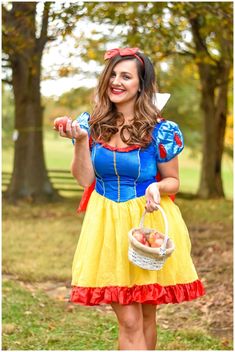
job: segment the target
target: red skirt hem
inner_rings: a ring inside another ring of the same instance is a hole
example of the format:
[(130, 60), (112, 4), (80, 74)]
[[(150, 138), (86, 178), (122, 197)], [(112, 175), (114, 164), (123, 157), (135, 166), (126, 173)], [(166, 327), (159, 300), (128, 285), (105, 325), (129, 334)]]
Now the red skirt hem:
[(97, 288), (91, 287), (83, 287), (73, 286), (70, 297), (70, 302), (83, 305), (90, 306), (114, 303), (114, 302), (125, 305), (130, 304), (135, 302), (149, 304), (156, 304), (156, 305), (172, 303), (179, 303), (185, 301), (190, 301), (204, 295), (205, 291), (204, 287), (200, 280), (193, 281), (195, 282), (184, 284), (178, 284), (170, 286), (162, 286), (158, 284), (138, 285), (131, 287), (110, 286)]

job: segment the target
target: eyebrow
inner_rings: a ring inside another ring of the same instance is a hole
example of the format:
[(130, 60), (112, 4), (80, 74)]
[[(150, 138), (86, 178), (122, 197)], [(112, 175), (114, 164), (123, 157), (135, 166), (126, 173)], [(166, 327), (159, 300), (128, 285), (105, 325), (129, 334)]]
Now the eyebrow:
[[(122, 71), (121, 74), (127, 74), (132, 75), (130, 72)], [(112, 72), (116, 73), (116, 71), (114, 69)]]

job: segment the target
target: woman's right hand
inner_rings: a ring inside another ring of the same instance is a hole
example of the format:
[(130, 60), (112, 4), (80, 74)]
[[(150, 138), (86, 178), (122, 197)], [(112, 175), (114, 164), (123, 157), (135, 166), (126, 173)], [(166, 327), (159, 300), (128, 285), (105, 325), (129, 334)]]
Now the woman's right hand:
[(74, 139), (77, 141), (78, 141), (88, 136), (87, 132), (79, 126), (79, 123), (75, 120), (73, 121), (72, 119), (68, 118), (66, 125), (66, 130), (65, 132), (62, 124), (59, 124), (58, 129), (60, 136), (63, 137), (67, 138)]

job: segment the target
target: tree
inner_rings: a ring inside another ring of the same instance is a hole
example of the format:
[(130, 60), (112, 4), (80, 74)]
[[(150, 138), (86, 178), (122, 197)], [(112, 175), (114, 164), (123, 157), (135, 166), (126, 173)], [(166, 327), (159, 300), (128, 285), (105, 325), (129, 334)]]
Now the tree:
[(231, 79), (232, 57), (232, 33), (233, 17), (232, 2), (199, 3), (193, 2), (158, 2), (156, 3), (120, 3), (115, 5), (107, 3), (85, 5), (87, 9), (87, 15), (95, 22), (113, 24), (113, 26), (123, 25), (122, 41), (124, 45), (143, 48), (145, 53), (151, 56), (153, 62), (159, 70), (158, 62), (168, 57), (173, 56), (189, 57), (197, 66), (201, 84), (201, 106), (204, 124), (202, 172), (198, 195), (203, 198), (224, 197), (221, 173), (221, 164), (224, 147), (225, 130), (228, 111), (227, 101), (229, 80)]
[[(57, 193), (53, 188), (47, 174), (44, 157), (43, 148), (43, 133), (42, 129), (43, 115), (43, 108), (41, 102), (40, 87), (42, 54), (46, 44), (59, 36), (63, 36), (70, 32), (76, 23), (76, 19), (79, 15), (78, 7), (74, 5), (71, 7), (66, 4), (60, 6), (59, 10), (57, 5), (50, 2), (45, 2), (42, 7), (41, 26), (37, 18), (37, 2), (13, 2), (2, 5), (2, 36), (5, 66), (12, 70), (12, 79), (5, 80), (13, 85), (15, 112), (15, 129), (18, 134), (14, 148), (14, 161), (13, 172), (10, 184), (7, 191), (7, 195), (10, 199), (15, 200), (19, 198), (26, 198), (36, 200), (40, 200), (51, 199), (57, 197)], [(53, 23), (52, 24), (49, 31), (49, 22)]]
[[(30, 197), (36, 198), (53, 197), (54, 191), (47, 176), (43, 154), (42, 133), (42, 109), (40, 91), (41, 59), (45, 45), (57, 37), (72, 33), (77, 21), (81, 17), (87, 18), (94, 22), (108, 25), (114, 31), (110, 35), (104, 34), (101, 29), (99, 39), (86, 40), (88, 50), (83, 50), (82, 57), (88, 56), (93, 60), (100, 61), (104, 51), (110, 39), (115, 40), (115, 29), (119, 29), (118, 39), (125, 45), (143, 47), (145, 53), (151, 57), (157, 71), (160, 69), (159, 61), (175, 56), (182, 57), (186, 66), (188, 61), (197, 66), (201, 84), (201, 107), (204, 116), (203, 163), (199, 196), (206, 198), (224, 196), (221, 175), (221, 161), (223, 153), (225, 129), (227, 117), (227, 108), (228, 85), (231, 73), (232, 59), (232, 3), (227, 2), (221, 3), (182, 2), (132, 3), (114, 3), (80, 3), (76, 5), (68, 3), (61, 4), (46, 2), (39, 5), (43, 6), (41, 26), (36, 20), (37, 3), (33, 2), (15, 2), (3, 6), (3, 44), (4, 58), (12, 70), (12, 78), (15, 106), (15, 129), (20, 132), (15, 144), (15, 153), (13, 175), (8, 191), (8, 195), (13, 198)], [(190, 60), (185, 60), (186, 55)]]
[(225, 133), (228, 111), (228, 92), (230, 76), (232, 65), (232, 9), (231, 4), (223, 4), (215, 3), (213, 7), (209, 7), (207, 12), (201, 10), (200, 6), (197, 6), (195, 12), (190, 11), (190, 7), (186, 8), (186, 15), (190, 24), (195, 48), (194, 55), (198, 67), (201, 84), (201, 106), (204, 116), (204, 139), (202, 169), (200, 185), (198, 194), (202, 197), (217, 197), (224, 196), (221, 173), (222, 158), (224, 149)]
[(36, 38), (36, 2), (29, 3), (12, 3), (12, 10), (7, 10), (3, 5), (3, 50), (8, 56), (8, 61), (12, 70), (12, 82), (14, 94), (15, 110), (15, 128), (18, 132), (18, 137), (15, 142), (14, 155), (14, 164), (12, 178), (7, 193), (10, 199), (25, 198), (52, 197), (55, 193), (48, 177), (46, 169), (43, 150), (42, 121), (42, 109), (40, 97), (40, 89), (41, 61), (43, 49), (47, 41), (47, 32), (50, 3), (45, 4), (43, 16), (43, 21), (39, 38)]
[(6, 84), (2, 84), (2, 147), (7, 148), (11, 146), (12, 146), (12, 133), (9, 131), (13, 131), (14, 121), (14, 101), (12, 92), (8, 87)]
[(163, 116), (178, 123), (184, 134), (185, 145), (191, 149), (191, 156), (198, 154), (201, 150), (202, 140), (202, 122), (200, 104), (200, 83), (196, 65), (188, 58), (182, 61), (182, 57), (173, 56), (167, 59), (167, 69), (159, 71), (157, 77), (158, 83), (160, 77), (160, 87), (162, 92), (171, 92), (172, 94), (169, 105), (167, 103), (162, 112)]

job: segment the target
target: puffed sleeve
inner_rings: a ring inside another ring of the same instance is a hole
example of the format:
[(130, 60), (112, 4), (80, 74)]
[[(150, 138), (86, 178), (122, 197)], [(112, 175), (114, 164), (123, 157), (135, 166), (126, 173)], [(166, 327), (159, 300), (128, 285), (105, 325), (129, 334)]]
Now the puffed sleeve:
[(153, 138), (156, 146), (157, 162), (166, 162), (170, 160), (180, 153), (184, 147), (184, 142), (183, 135), (177, 124), (173, 121), (163, 120), (156, 126), (153, 132)]
[(80, 128), (81, 128), (87, 131), (89, 137), (90, 135), (90, 128), (89, 124), (90, 114), (87, 112), (83, 112), (83, 113), (79, 115), (76, 119), (79, 124)]

